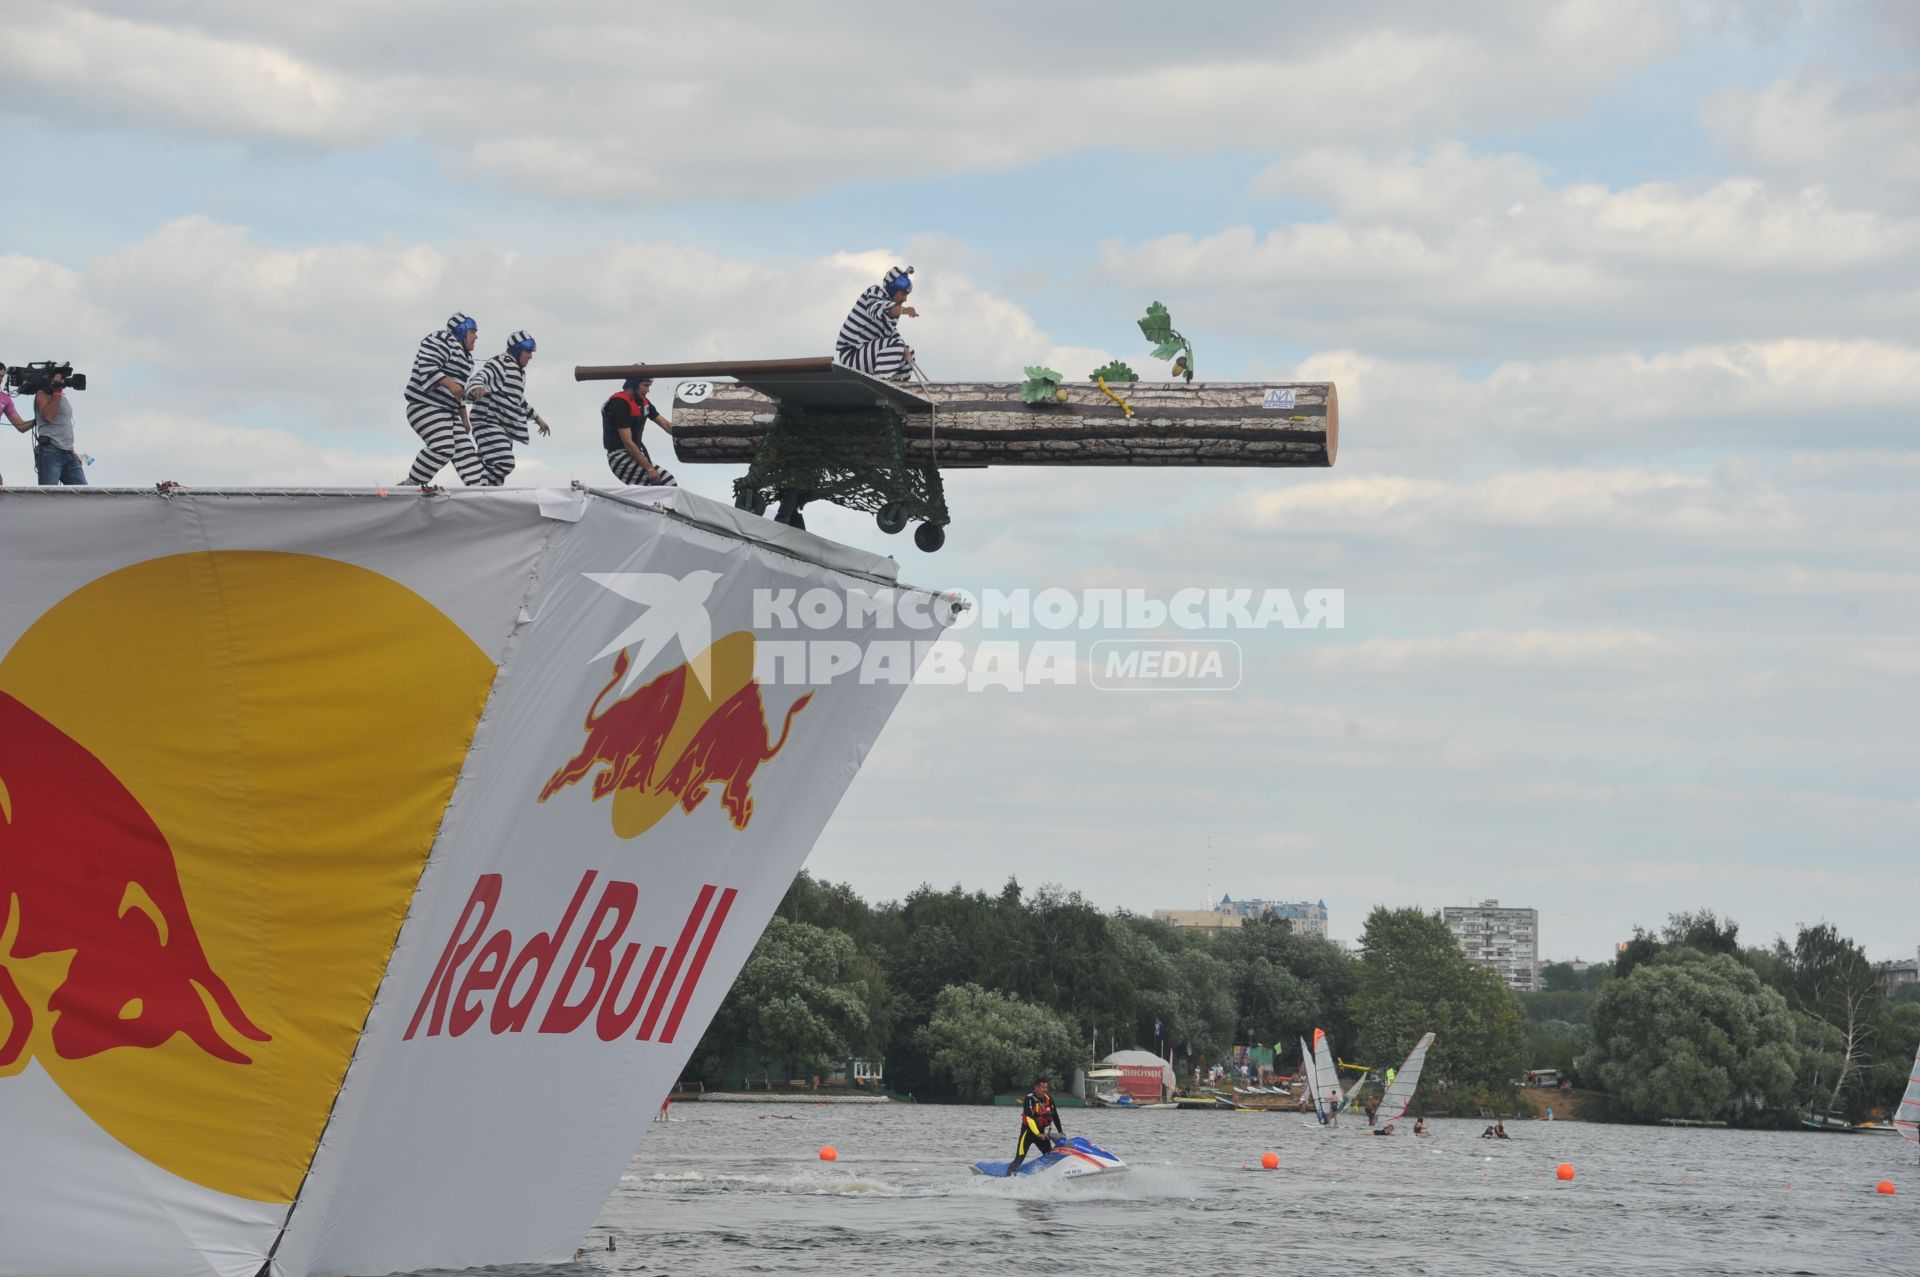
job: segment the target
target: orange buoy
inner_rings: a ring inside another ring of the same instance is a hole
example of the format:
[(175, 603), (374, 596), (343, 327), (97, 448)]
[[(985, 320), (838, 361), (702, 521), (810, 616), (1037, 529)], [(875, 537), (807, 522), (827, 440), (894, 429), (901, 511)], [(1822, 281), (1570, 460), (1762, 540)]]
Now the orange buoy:
[(1892, 1181), (1888, 1180), (1882, 1180), (1876, 1186), (1876, 1192), (1883, 1195), (1892, 1195), (1896, 1193), (1896, 1187)]
[(1575, 1177), (1575, 1169), (1570, 1163), (1562, 1163), (1557, 1166), (1556, 1175), (1560, 1181), (1572, 1181)]
[(1269, 1151), (1263, 1154), (1261, 1158), (1261, 1163), (1264, 1169), (1269, 1171), (1276, 1170), (1279, 1164), (1277, 1153)]
[(832, 1162), (837, 1161), (837, 1151), (833, 1145), (826, 1145), (821, 1148), (818, 1155), (820, 1160), (828, 1162)]

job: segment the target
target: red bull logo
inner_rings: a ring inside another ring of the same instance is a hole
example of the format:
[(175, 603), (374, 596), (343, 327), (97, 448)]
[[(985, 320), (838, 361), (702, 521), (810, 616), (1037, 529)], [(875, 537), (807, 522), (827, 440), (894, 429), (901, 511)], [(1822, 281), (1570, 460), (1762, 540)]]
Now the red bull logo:
[[(0, 1134), (24, 1166), (43, 1148), (70, 1139), (79, 1113), (122, 1150), (87, 1179), (97, 1187), (145, 1180), (143, 1166), (239, 1199), (288, 1204), (302, 1184), (393, 950), (396, 918), (405, 915), (497, 671), (491, 659), (432, 603), (377, 572), (309, 555), (208, 550), (148, 559), (97, 576), (47, 608), (0, 655), (0, 1094), (14, 1107), (49, 1083), (61, 1094)], [(409, 704), (409, 730), (393, 732), (388, 706)]]
[(517, 944), (511, 929), (488, 930), (505, 890), (504, 875), (490, 872), (477, 880), (403, 1036), (461, 1036), (482, 1026), (493, 1035), (526, 1032), (569, 1035), (588, 1027), (604, 1042), (623, 1038), (672, 1044), (736, 896), (736, 889), (702, 885), (671, 948), (627, 939), (642, 897), (635, 882), (607, 879), (556, 982), (553, 976), (598, 875), (587, 870), (556, 925)]
[(711, 673), (707, 688), (691, 678), (688, 663), (664, 672), (628, 696), (608, 703), (630, 668), (626, 651), (617, 654), (611, 675), (584, 717), (586, 740), (579, 751), (551, 775), (539, 793), (540, 803), (590, 776), (593, 801), (612, 796), (614, 829), (621, 837), (632, 838), (650, 828), (675, 805), (692, 814), (717, 786), (721, 803), (735, 829), (746, 829), (753, 812), (752, 782), (757, 769), (784, 749), (796, 718), (812, 697), (804, 693), (787, 709), (779, 736), (771, 741), (759, 682), (753, 676), (753, 635), (738, 631), (719, 640), (705, 653)]
[(13, 696), (0, 691), (0, 738), (7, 742), (5, 768), (0, 773), (0, 1007), (5, 1027), (0, 1036), (0, 1071), (21, 1063), (36, 1017), (8, 965), (56, 954), (70, 957), (64, 976), (46, 1002), (54, 1051), (63, 1059), (81, 1059), (120, 1047), (153, 1048), (180, 1034), (211, 1057), (239, 1066), (251, 1063), (243, 1041), (270, 1042), (209, 962), (186, 901), (169, 843), (137, 800), (96, 757)]

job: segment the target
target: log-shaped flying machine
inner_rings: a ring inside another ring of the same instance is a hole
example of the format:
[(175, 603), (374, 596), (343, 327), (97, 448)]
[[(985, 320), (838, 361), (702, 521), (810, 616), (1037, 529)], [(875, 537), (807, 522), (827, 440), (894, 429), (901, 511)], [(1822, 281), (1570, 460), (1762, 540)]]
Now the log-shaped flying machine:
[(676, 458), (685, 463), (748, 463), (748, 473), (735, 483), (736, 505), (759, 513), (779, 500), (782, 520), (802, 527), (800, 508), (811, 499), (872, 512), (882, 530), (893, 534), (916, 520), (915, 543), (928, 552), (940, 548), (949, 519), (940, 470), (1015, 465), (1278, 467), (1329, 467), (1338, 451), (1338, 398), (1333, 383), (1195, 382), (1066, 383), (1038, 404), (1023, 401), (1020, 382), (893, 382), (876, 379), (825, 357), (774, 360), (694, 362), (575, 367), (576, 381), (619, 380), (640, 376), (679, 382), (670, 415)]

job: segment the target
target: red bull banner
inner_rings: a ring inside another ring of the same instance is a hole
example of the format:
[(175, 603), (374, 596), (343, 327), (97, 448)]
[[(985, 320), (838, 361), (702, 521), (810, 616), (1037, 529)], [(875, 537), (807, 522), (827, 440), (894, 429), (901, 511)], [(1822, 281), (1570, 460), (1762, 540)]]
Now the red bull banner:
[[(652, 508), (624, 493), (460, 491), (438, 496), (147, 492), (0, 490), (0, 709), (0, 1139), (0, 1274), (357, 1274), (566, 1260), (580, 1242), (905, 686), (862, 676), (839, 656), (829, 677), (777, 678), (768, 669), (767, 594), (893, 592), (892, 564), (679, 492)], [(888, 619), (880, 609), (846, 609), (807, 635), (836, 653), (864, 651)]]

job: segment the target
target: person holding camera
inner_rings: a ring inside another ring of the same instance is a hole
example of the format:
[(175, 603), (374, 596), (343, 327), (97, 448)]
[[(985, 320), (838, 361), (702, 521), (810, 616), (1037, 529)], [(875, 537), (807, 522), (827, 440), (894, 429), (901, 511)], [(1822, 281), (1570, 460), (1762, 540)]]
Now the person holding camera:
[(525, 400), (525, 369), (538, 347), (533, 337), (523, 330), (511, 334), (505, 351), (486, 360), (466, 393), (472, 402), (473, 441), (489, 486), (502, 486), (515, 467), (514, 443), (529, 444), (528, 422), (536, 423), (542, 436), (550, 435), (550, 427)]
[(34, 456), (38, 483), (42, 485), (87, 486), (83, 460), (74, 447), (73, 409), (66, 394), (67, 380), (65, 372), (56, 370), (45, 384), (35, 388), (35, 417), (24, 427), (9, 403), (9, 418), (19, 430), (31, 429), (34, 434)]
[(465, 314), (456, 312), (441, 330), (427, 335), (420, 343), (405, 392), (407, 421), (424, 442), (405, 479), (406, 484), (426, 487), (451, 460), (464, 484), (483, 487), (487, 476), (476, 451), (466, 404), (467, 382), (473, 366), (471, 353), (477, 338), (477, 322)]

